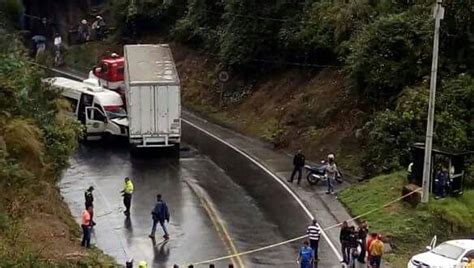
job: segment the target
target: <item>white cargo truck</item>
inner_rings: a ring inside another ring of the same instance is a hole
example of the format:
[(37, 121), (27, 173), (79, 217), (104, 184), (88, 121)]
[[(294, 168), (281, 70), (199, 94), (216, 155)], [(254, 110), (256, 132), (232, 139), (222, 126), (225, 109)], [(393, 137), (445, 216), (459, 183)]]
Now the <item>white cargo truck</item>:
[(159, 45), (127, 45), (124, 47), (125, 67), (124, 78), (125, 78), (127, 110), (129, 123), (129, 141), (133, 149), (136, 148), (159, 147), (175, 147), (178, 151), (181, 137), (181, 115), (180, 82), (178, 74), (173, 59), (170, 47), (164, 43)]

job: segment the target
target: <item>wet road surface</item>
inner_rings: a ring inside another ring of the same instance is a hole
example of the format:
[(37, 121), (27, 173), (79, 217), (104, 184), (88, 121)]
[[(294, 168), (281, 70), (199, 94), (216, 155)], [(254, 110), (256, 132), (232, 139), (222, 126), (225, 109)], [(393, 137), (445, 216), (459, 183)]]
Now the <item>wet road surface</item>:
[[(192, 149), (181, 152), (181, 158), (177, 160), (149, 154), (138, 157), (130, 157), (126, 143), (115, 143), (104, 145), (97, 143), (89, 143), (81, 146), (71, 160), (71, 167), (66, 171), (60, 184), (61, 191), (74, 217), (80, 222), (80, 215), (84, 207), (84, 191), (90, 186), (94, 186), (94, 219), (97, 223), (92, 236), (92, 243), (108, 254), (116, 258), (119, 263), (124, 264), (126, 260), (133, 258), (137, 262), (144, 259), (153, 267), (170, 267), (174, 264), (183, 264), (205, 260), (255, 248), (282, 241), (288, 238), (281, 234), (278, 228), (257, 205), (244, 189), (235, 183), (221, 169), (208, 159)], [(217, 267), (225, 267), (232, 262), (235, 267), (295, 267), (296, 250), (294, 245), (286, 245), (267, 251), (215, 263)], [(156, 246), (148, 236), (151, 226), (151, 211), (158, 193), (162, 194), (171, 211), (171, 220), (168, 228), (171, 238), (169, 242), (161, 243), (162, 228), (157, 227), (157, 242)], [(123, 186), (123, 178), (128, 176), (133, 180), (135, 188), (132, 200), (131, 216), (128, 221), (123, 214), (123, 205), (120, 191)]]

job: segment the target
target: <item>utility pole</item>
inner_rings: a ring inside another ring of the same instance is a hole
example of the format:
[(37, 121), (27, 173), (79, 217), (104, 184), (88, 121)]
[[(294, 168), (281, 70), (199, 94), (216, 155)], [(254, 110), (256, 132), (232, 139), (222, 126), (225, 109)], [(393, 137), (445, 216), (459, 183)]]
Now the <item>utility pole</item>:
[(430, 88), (429, 101), (426, 136), (424, 160), (423, 177), (422, 188), (423, 186), (422, 202), (426, 204), (429, 200), (430, 186), (432, 172), (431, 170), (432, 150), (433, 134), (434, 122), (435, 100), (436, 93), (437, 75), (438, 62), (439, 40), (439, 35), (440, 23), (444, 16), (444, 9), (441, 5), (443, 0), (436, 0), (436, 4), (434, 8), (434, 15), (435, 23), (432, 62), (431, 73)]

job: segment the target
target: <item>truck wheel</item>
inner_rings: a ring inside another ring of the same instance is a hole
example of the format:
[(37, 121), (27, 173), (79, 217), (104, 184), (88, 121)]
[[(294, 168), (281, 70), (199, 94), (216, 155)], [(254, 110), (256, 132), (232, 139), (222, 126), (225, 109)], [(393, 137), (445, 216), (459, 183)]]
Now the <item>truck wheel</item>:
[(180, 156), (180, 144), (178, 143), (174, 145), (173, 148), (173, 156), (177, 158), (181, 157)]
[(136, 145), (132, 144), (129, 145), (129, 150), (131, 157), (135, 157), (138, 156), (138, 151), (139, 151)]

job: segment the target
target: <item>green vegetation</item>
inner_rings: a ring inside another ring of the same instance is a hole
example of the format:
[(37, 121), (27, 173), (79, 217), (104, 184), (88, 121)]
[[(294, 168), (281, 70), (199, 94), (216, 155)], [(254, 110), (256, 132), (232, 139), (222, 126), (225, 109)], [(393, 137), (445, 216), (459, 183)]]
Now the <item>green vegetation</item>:
[(62, 200), (56, 184), (61, 173), (68, 164), (69, 155), (75, 150), (82, 131), (80, 123), (65, 116), (63, 112), (70, 107), (60, 97), (59, 92), (43, 86), (40, 79), (44, 74), (26, 57), (26, 53), (14, 34), (3, 33), (0, 37), (0, 186), (2, 192), (0, 199), (0, 267), (49, 267), (54, 266), (69, 267), (94, 265), (112, 263), (98, 251), (83, 251), (78, 244), (79, 229)]
[[(413, 254), (424, 250), (434, 235), (438, 235), (438, 242), (459, 237), (466, 237), (474, 227), (474, 216), (471, 211), (474, 206), (474, 190), (468, 190), (459, 198), (447, 198), (440, 200), (434, 200), (427, 205), (421, 204), (415, 208), (405, 202), (399, 202), (377, 211), (362, 218), (368, 221), (370, 226), (370, 231), (381, 233), (389, 240), (394, 251), (386, 256), (387, 260), (395, 267), (403, 267)], [(401, 196), (402, 188), (405, 182), (406, 173), (398, 172), (388, 175), (380, 176), (341, 192), (339, 198), (347, 207), (354, 216), (379, 208)]]
[[(314, 0), (277, 2), (241, 0), (211, 1), (177, 1), (133, 2), (120, 0), (114, 2), (117, 23), (127, 30), (122, 33), (170, 32), (169, 37), (204, 51), (223, 64), (224, 68), (241, 75), (247, 80), (259, 79), (262, 74), (270, 74), (289, 63), (310, 64), (329, 64), (339, 66), (347, 78), (348, 95), (358, 102), (359, 109), (368, 115), (358, 122), (357, 128), (362, 129), (367, 122), (361, 143), (366, 145), (362, 153), (362, 167), (368, 176), (405, 165), (407, 161), (407, 145), (415, 141), (423, 141), (425, 108), (428, 84), (424, 82), (430, 73), (433, 29), (432, 9), (434, 0), (412, 1), (399, 0), (321, 1)], [(472, 133), (472, 112), (457, 98), (451, 96), (450, 89), (457, 80), (463, 79), (455, 94), (466, 96), (474, 85), (472, 81), (474, 57), (472, 27), (473, 13), (469, 1), (446, 0), (442, 2), (446, 10), (441, 29), (440, 48), (440, 68), (439, 113), (436, 126), (435, 146), (459, 150), (474, 150), (473, 144), (466, 141)], [(304, 121), (311, 124), (297, 127), (313, 128), (317, 131), (325, 131), (322, 122), (327, 122), (331, 112), (326, 116), (309, 112)], [(217, 106), (218, 98), (214, 95), (208, 105)], [(458, 121), (459, 111), (453, 105), (465, 112)], [(275, 144), (282, 139), (276, 138)], [(455, 122), (451, 126), (446, 122)]]
[[(390, 168), (400, 168), (400, 164), (408, 164), (410, 156), (409, 146), (418, 141), (423, 141), (428, 107), (428, 89), (426, 85), (406, 88), (397, 100), (395, 109), (380, 112), (364, 127), (368, 138), (365, 162), (372, 164), (365, 167), (368, 174), (375, 174)], [(467, 74), (461, 74), (456, 77), (442, 81), (438, 91), (439, 95), (436, 101), (435, 136), (436, 145), (440, 147), (455, 151), (470, 150), (474, 149), (474, 141), (471, 136), (474, 131), (473, 119), (474, 109), (474, 78)]]

